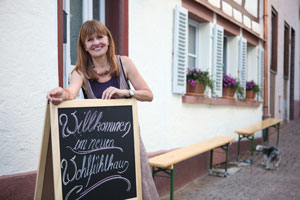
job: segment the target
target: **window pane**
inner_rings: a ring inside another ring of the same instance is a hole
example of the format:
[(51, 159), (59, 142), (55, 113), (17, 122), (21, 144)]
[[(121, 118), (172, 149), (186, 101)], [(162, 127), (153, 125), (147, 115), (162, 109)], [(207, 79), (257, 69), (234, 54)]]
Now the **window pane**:
[(93, 0), (93, 19), (101, 20), (100, 19), (100, 2), (99, 1), (101, 0)]
[(226, 73), (227, 75), (227, 37), (224, 37), (223, 44), (223, 73)]
[(77, 43), (79, 31), (82, 23), (82, 1), (80, 0), (74, 0), (70, 1), (70, 51), (71, 61), (71, 65), (75, 65), (77, 60)]
[(189, 31), (188, 46), (188, 50), (189, 48), (188, 52), (192, 54), (195, 54), (195, 45), (196, 37), (195, 39), (196, 35), (196, 28), (193, 26), (189, 26)]
[(192, 68), (196, 67), (196, 59), (193, 57), (189, 56), (188, 59), (188, 68), (190, 69), (194, 69)]

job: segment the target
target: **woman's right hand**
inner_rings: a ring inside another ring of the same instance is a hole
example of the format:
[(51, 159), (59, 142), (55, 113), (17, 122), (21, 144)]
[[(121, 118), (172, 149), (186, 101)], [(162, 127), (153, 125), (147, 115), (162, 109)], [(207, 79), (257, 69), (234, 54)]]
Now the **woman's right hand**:
[(52, 89), (52, 90), (48, 92), (47, 97), (47, 99), (55, 105), (57, 105), (63, 102), (64, 100), (65, 93), (63, 88), (59, 87), (58, 87), (54, 89)]

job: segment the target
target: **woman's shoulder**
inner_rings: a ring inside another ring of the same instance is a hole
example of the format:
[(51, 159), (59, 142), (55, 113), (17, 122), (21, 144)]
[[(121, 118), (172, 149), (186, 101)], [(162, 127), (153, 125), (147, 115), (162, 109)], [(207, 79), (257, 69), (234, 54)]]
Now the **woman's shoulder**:
[(134, 67), (135, 66), (132, 60), (127, 56), (121, 55), (123, 56), (120, 56), (123, 66), (125, 69)]
[(71, 73), (71, 76), (79, 78), (84, 79), (84, 74), (78, 70), (74, 69)]
[(127, 56), (123, 55), (120, 56), (121, 59), (123, 64), (126, 64), (130, 61), (132, 60)]

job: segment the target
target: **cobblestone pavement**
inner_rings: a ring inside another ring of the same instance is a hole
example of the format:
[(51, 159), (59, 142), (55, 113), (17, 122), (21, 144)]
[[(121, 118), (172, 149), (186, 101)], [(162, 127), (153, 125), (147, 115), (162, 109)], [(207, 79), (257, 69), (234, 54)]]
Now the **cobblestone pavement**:
[[(176, 200), (300, 200), (300, 120), (295, 120), (281, 126), (280, 133), (279, 148), (281, 152), (281, 161), (278, 170), (265, 170), (260, 164), (263, 160), (262, 155), (254, 155), (254, 162), (251, 166), (247, 164), (239, 164), (236, 162), (230, 162), (229, 176), (226, 178), (222, 178), (205, 175), (189, 183), (179, 190), (175, 191), (174, 198)], [(161, 199), (166, 200), (170, 197), (166, 196)], [(245, 156), (250, 153), (246, 153)]]

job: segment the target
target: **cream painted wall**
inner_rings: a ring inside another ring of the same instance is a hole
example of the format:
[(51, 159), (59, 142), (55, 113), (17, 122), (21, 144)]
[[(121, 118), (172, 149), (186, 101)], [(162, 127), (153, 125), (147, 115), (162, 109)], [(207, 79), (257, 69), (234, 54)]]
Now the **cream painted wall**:
[(44, 120), (46, 100), (46, 94), (49, 89), (58, 85), (57, 59), (57, 8), (56, 1), (46, 0), (42, 1), (36, 0), (19, 1), (0, 0), (0, 41), (1, 45), (0, 52), (1, 68), (0, 78), (1, 82), (0, 89), (0, 144), (1, 148), (0, 155), (0, 176), (5, 175), (37, 170)]
[(183, 104), (181, 95), (172, 94), (171, 83), (172, 85), (172, 54), (173, 32), (173, 10), (176, 5), (180, 5), (181, 1), (168, 0), (162, 1), (156, 0), (140, 1), (129, 1), (129, 55), (136, 65), (154, 93), (154, 100), (150, 103), (138, 103), (139, 118), (141, 133), (144, 143), (148, 152), (152, 152), (164, 149), (170, 149), (191, 144), (198, 141), (218, 135), (225, 135), (237, 137), (234, 130), (258, 121), (262, 115), (262, 107), (254, 108), (223, 106), (219, 106)]
[[(284, 56), (283, 58), (284, 52), (284, 23), (286, 22), (294, 29), (296, 33), (295, 54), (295, 91), (294, 96), (295, 100), (300, 100), (300, 78), (299, 80), (300, 74), (300, 59), (298, 55), (300, 54), (300, 43), (299, 39), (300, 29), (300, 25), (299, 12), (300, 4), (299, 0), (281, 1), (272, 0), (268, 3), (269, 7), (269, 13), (271, 13), (271, 8), (272, 6), (277, 10), (278, 14), (278, 56), (277, 63), (278, 61), (277, 67), (278, 69), (276, 77), (275, 102), (275, 117), (284, 119), (283, 118), (284, 113), (283, 108), (283, 94), (284, 96), (283, 87), (283, 68)], [(269, 17), (268, 35), (269, 41), (268, 45), (269, 53), (271, 50), (271, 41), (270, 43), (271, 37), (271, 17)], [(270, 68), (271, 57), (269, 56), (268, 64)], [(288, 87), (288, 98), (290, 94), (289, 89), (289, 84)], [(287, 103), (288, 103), (287, 107), (289, 108), (289, 99)], [(289, 109), (288, 110), (288, 117), (289, 115)], [(270, 71), (269, 76), (270, 78)]]
[(258, 12), (257, 14), (258, 8), (258, 0), (246, 0), (245, 3), (245, 9), (255, 17), (258, 17)]
[[(0, 52), (1, 68), (0, 126), (1, 146), (0, 176), (37, 170), (38, 165), (46, 102), (45, 97), (48, 90), (58, 85), (57, 59), (57, 5), (53, 1), (47, 0), (42, 2), (37, 0), (17, 1), (1, 0), (0, 5), (0, 36), (1, 48)], [(129, 55), (135, 63), (154, 93), (154, 101), (150, 103), (138, 103), (138, 110), (141, 133), (148, 152), (184, 146), (216, 135), (236, 136), (233, 131), (260, 119), (262, 114), (262, 107), (254, 108), (182, 104), (182, 96), (173, 94), (171, 89), (173, 28), (173, 10), (175, 6), (181, 4), (181, 0), (166, 0), (162, 1), (156, 0), (130, 0), (129, 5)]]
[[(131, 0), (129, 3), (129, 56), (135, 63), (140, 72), (154, 93), (154, 100), (150, 103), (139, 103), (138, 105), (141, 134), (148, 151), (153, 151), (166, 148), (166, 143), (168, 140), (168, 136), (166, 132), (171, 121), (167, 120), (170, 116), (168, 106), (174, 99), (171, 90), (172, 58), (173, 24), (173, 8), (177, 5), (181, 5), (181, 0), (166, 0), (162, 1), (158, 0)], [(175, 101), (180, 101), (178, 96)]]

